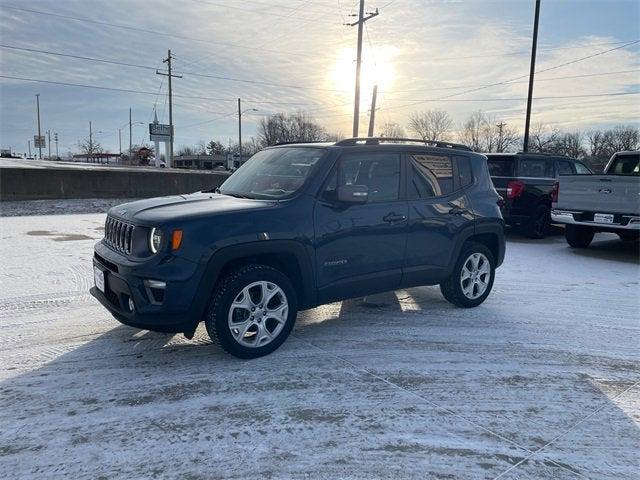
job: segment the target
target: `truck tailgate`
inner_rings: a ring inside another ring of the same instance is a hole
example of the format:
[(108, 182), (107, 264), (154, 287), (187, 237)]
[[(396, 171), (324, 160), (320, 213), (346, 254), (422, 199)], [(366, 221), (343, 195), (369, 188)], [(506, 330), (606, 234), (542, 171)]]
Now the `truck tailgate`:
[(637, 176), (617, 175), (569, 175), (559, 177), (559, 189), (558, 200), (556, 208), (562, 210), (626, 214), (633, 214), (637, 215), (640, 209), (640, 180)]

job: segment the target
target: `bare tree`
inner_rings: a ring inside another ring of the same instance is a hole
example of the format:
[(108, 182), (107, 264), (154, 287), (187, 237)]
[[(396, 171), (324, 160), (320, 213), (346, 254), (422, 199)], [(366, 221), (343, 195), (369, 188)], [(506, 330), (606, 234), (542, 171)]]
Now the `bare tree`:
[(395, 122), (385, 122), (382, 126), (378, 133), (379, 137), (396, 138), (401, 138), (406, 136), (405, 131), (402, 126)]
[(541, 123), (535, 123), (530, 129), (530, 146), (529, 150), (535, 152), (558, 153), (554, 151), (562, 134), (556, 127), (551, 127)]
[(78, 142), (78, 147), (80, 151), (83, 155), (90, 156), (94, 154), (103, 153), (103, 148), (100, 143), (88, 137), (84, 139), (79, 141)]
[(587, 133), (586, 138), (586, 142), (588, 150), (588, 154), (585, 160), (594, 171), (601, 171), (614, 153), (618, 151), (629, 150), (636, 150), (640, 148), (640, 129), (629, 125), (619, 125), (607, 130), (593, 130)]
[(429, 110), (422, 112), (416, 112), (410, 115), (408, 129), (424, 140), (446, 140), (450, 137), (453, 126), (453, 121), (447, 112), (440, 110)]
[(328, 135), (324, 128), (313, 120), (314, 119), (304, 112), (298, 112), (293, 114), (280, 113), (262, 118), (259, 123), (258, 128), (258, 140), (262, 146), (268, 146), (284, 142), (305, 142), (322, 141), (327, 139)]
[(469, 118), (462, 126), (458, 135), (460, 142), (470, 147), (472, 150), (482, 152), (503, 152), (512, 150), (519, 144), (519, 136), (517, 130), (492, 116), (487, 116), (483, 111), (478, 111), (471, 114)]

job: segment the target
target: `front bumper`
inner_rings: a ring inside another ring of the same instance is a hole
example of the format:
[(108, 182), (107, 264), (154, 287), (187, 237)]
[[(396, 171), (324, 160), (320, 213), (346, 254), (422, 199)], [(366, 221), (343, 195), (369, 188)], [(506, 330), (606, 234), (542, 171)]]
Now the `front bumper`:
[[(204, 268), (200, 265), (185, 259), (173, 256), (152, 259), (139, 263), (130, 261), (127, 257), (112, 250), (102, 242), (95, 244), (93, 265), (104, 273), (104, 292), (94, 286), (89, 292), (121, 323), (139, 328), (167, 332), (189, 332), (194, 330), (202, 316), (201, 306), (203, 302), (196, 301)], [(149, 280), (163, 281), (166, 285), (164, 289), (149, 289)]]
[(589, 212), (573, 211), (554, 208), (551, 212), (551, 218), (554, 223), (588, 226), (604, 231), (616, 231), (620, 230), (633, 231), (640, 231), (640, 216), (632, 215), (614, 214), (614, 223), (609, 224), (605, 223), (593, 222), (593, 212)]

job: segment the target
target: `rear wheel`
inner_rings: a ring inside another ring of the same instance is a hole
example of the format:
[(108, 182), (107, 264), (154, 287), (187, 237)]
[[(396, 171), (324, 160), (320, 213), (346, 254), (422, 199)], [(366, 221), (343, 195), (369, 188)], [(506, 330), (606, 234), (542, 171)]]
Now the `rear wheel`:
[(527, 227), (527, 234), (530, 238), (541, 239), (545, 237), (549, 229), (550, 223), (550, 209), (544, 205), (539, 205), (535, 210), (530, 223)]
[(593, 240), (595, 232), (592, 228), (583, 226), (575, 225), (566, 225), (565, 230), (565, 237), (567, 242), (571, 247), (576, 248), (587, 248)]
[(637, 232), (619, 232), (618, 235), (622, 241), (638, 241), (640, 238), (640, 234)]
[(239, 268), (226, 275), (221, 281), (215, 291), (208, 310), (205, 325), (211, 339), (229, 353), (240, 358), (256, 358), (270, 353), (277, 349), (288, 337), (293, 327), (297, 313), (297, 298), (295, 290), (287, 277), (276, 269), (265, 265), (251, 264)]
[(440, 284), (440, 290), (447, 301), (460, 307), (468, 308), (477, 306), (484, 302), (491, 291), (495, 276), (495, 261), (491, 252), (487, 247), (481, 244), (469, 242), (464, 245), (452, 273), (449, 278)]

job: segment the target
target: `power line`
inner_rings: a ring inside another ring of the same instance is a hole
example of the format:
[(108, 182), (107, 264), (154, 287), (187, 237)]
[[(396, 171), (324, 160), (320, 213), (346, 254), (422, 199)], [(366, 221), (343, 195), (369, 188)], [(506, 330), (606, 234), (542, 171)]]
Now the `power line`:
[[(541, 78), (536, 79), (536, 82), (561, 80), (570, 79), (615, 75), (640, 72), (640, 69), (631, 69), (629, 70), (613, 71), (598, 73), (575, 75), (555, 77)], [(462, 85), (446, 87), (435, 87), (423, 89), (398, 90), (394, 89), (393, 92), (398, 93), (404, 93), (419, 92), (443, 90), (454, 90), (472, 88), (483, 85), (466, 84), (468, 85)], [(526, 83), (526, 80), (512, 81), (511, 83)], [(393, 100), (401, 100), (397, 98), (390, 98)], [(406, 101), (410, 101), (410, 99), (403, 99)]]
[[(390, 108), (387, 110), (409, 107), (432, 101), (441, 101), (453, 97), (458, 96), (493, 87), (508, 84), (529, 76), (528, 74), (506, 80), (481, 86), (435, 99), (426, 101), (422, 100), (415, 102)], [(589, 59), (639, 43), (640, 40), (636, 40), (607, 50), (569, 61), (543, 69), (535, 71), (536, 74), (553, 70)]]
[[(138, 64), (107, 59), (65, 53), (26, 47), (22, 47), (4, 44), (0, 44), (0, 48), (4, 48), (19, 51), (71, 58), (82, 60), (116, 65), (151, 70), (156, 70), (156, 67), (149, 65)], [(218, 75), (189, 71), (179, 71), (179, 73), (192, 76), (206, 78), (257, 85), (272, 86), (276, 87), (333, 92), (346, 92), (346, 90), (309, 87), (300, 85), (263, 81)]]
[[(92, 85), (39, 79), (7, 75), (0, 75), (0, 78), (2, 78), (57, 85), (74, 87), (78, 87), (102, 90), (151, 95), (157, 96), (158, 92), (149, 91)], [(195, 99), (224, 102), (233, 102), (237, 101), (236, 99), (224, 98), (218, 98), (194, 95), (174, 94), (175, 97)], [(299, 102), (287, 102), (271, 101), (249, 100), (250, 103), (259, 104), (288, 105), (319, 105), (317, 104), (307, 104)], [(165, 96), (168, 94), (161, 94)]]
[[(278, 17), (285, 18), (291, 18), (286, 14), (281, 14), (273, 12), (267, 11), (258, 11), (237, 6), (233, 5), (222, 4), (215, 2), (207, 0), (191, 0), (196, 3), (205, 4), (219, 7), (241, 11), (255, 14), (260, 15), (265, 15)], [(336, 25), (336, 22), (330, 21), (324, 21), (320, 23)]]
[(199, 42), (213, 45), (217, 45), (271, 53), (282, 55), (302, 57), (308, 57), (309, 53), (298, 53), (294, 52), (270, 49), (216, 41), (172, 33), (167, 33), (123, 24), (119, 24), (91, 19), (84, 17), (80, 17), (51, 12), (47, 12), (33, 9), (6, 5), (0, 5), (1, 8), (47, 16), (72, 20), (134, 31), (138, 32), (179, 39)]

